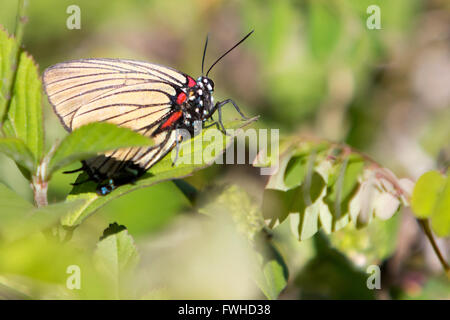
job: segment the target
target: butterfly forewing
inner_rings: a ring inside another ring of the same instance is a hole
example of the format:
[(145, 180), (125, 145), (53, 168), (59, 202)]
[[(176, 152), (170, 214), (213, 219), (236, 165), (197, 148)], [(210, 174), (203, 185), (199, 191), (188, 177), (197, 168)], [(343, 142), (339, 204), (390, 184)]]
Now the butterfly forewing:
[[(154, 64), (129, 60), (103, 59), (87, 59), (61, 63), (46, 70), (43, 76), (45, 90), (54, 109), (68, 131), (74, 129), (72, 122), (81, 107), (87, 112), (89, 107), (104, 107), (103, 113), (113, 116), (122, 113), (126, 107), (134, 106), (144, 108), (148, 107), (159, 106), (164, 103), (171, 104), (168, 95), (175, 95), (175, 87), (180, 87), (187, 82), (187, 76), (175, 70)], [(103, 121), (90, 115), (90, 122)]]
[(148, 82), (150, 83), (127, 85), (121, 86), (107, 91), (86, 103), (82, 106), (70, 112), (72, 113), (66, 118), (72, 130), (93, 121), (104, 121), (131, 128), (137, 131), (163, 118), (171, 109), (171, 101), (170, 96), (175, 95), (175, 89), (168, 84), (159, 82)]
[[(158, 65), (130, 60), (104, 59), (86, 59), (67, 62), (58, 64), (46, 70), (43, 76), (44, 87), (55, 112), (67, 130), (70, 131), (88, 123), (102, 121), (111, 123), (130, 128), (146, 136), (151, 136), (155, 141), (155, 145), (151, 147), (139, 148), (125, 148), (112, 151), (101, 156), (85, 161), (91, 168), (111, 177), (123, 165), (120, 161), (131, 161), (144, 169), (148, 169), (171, 150), (175, 146), (176, 138), (175, 131), (167, 131), (152, 135), (160, 123), (169, 115), (173, 108), (173, 100), (178, 90), (189, 81), (186, 75), (173, 69)], [(108, 161), (112, 158), (118, 161)]]

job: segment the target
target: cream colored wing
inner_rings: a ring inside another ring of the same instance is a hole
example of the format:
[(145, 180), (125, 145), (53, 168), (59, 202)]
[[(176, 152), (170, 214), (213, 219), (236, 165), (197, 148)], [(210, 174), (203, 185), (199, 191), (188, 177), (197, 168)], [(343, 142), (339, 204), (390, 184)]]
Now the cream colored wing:
[[(89, 122), (104, 121), (120, 124), (135, 129), (135, 125), (139, 125), (150, 120), (155, 120), (170, 109), (171, 103), (170, 97), (176, 93), (174, 87), (186, 85), (188, 76), (173, 69), (153, 64), (130, 60), (100, 59), (86, 59), (61, 63), (47, 69), (44, 73), (43, 78), (44, 88), (55, 111), (65, 128), (69, 131)], [(130, 119), (141, 119), (134, 122)]]
[[(131, 60), (101, 59), (86, 59), (61, 63), (47, 69), (43, 75), (44, 88), (53, 107), (55, 112), (66, 129), (70, 131), (88, 123), (101, 121), (108, 122), (127, 127), (144, 135), (151, 136), (153, 132), (171, 111), (173, 98), (176, 94), (175, 88), (187, 85), (188, 79), (186, 75), (173, 69), (158, 65)], [(174, 132), (162, 132), (155, 137), (155, 146), (148, 148), (128, 148), (120, 149), (106, 153), (105, 157), (112, 157), (121, 161), (131, 160), (140, 166), (147, 169), (155, 163), (173, 147), (175, 140)], [(105, 171), (111, 170), (113, 172), (118, 168), (108, 168), (108, 163), (100, 163), (98, 158), (91, 164)]]
[(151, 147), (144, 148), (144, 147), (125, 148), (106, 153), (105, 155), (92, 158), (85, 161), (86, 165), (88, 165), (91, 170), (107, 178), (114, 178), (115, 174), (121, 170), (125, 165), (125, 161), (130, 161), (141, 168), (147, 170), (168, 154), (176, 145), (177, 134), (175, 130), (173, 131), (166, 131), (158, 135), (157, 138), (162, 140), (159, 143)]

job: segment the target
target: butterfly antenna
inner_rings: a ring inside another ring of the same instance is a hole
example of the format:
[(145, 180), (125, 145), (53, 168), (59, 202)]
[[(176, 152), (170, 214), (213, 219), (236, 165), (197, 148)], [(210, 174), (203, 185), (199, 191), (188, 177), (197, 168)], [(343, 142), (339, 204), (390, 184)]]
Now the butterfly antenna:
[(203, 53), (202, 62), (202, 77), (204, 74), (204, 65), (206, 54), (208, 42), (209, 34), (208, 32), (206, 39)]
[(214, 66), (223, 58), (234, 49), (238, 46), (250, 36), (254, 31), (253, 29), (251, 32), (250, 32), (242, 39), (231, 48), (227, 51), (221, 56), (211, 65), (206, 74), (207, 77), (209, 73)]

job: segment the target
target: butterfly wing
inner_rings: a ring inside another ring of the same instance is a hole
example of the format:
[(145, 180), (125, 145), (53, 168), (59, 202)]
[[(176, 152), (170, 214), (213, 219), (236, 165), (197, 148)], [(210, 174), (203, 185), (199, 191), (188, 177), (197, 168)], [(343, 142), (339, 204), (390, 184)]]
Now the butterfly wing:
[[(103, 59), (85, 59), (61, 63), (49, 68), (44, 72), (43, 79), (44, 87), (55, 112), (66, 129), (70, 131), (88, 123), (102, 121), (108, 122), (130, 128), (141, 134), (154, 138), (155, 146), (142, 148), (124, 148), (109, 152), (104, 155), (121, 161), (132, 161), (144, 169), (148, 169), (170, 150), (175, 145), (175, 134), (173, 130), (166, 131), (153, 135), (159, 124), (166, 120), (174, 111), (173, 102), (179, 88), (188, 85), (188, 76), (171, 68), (149, 63), (131, 60)], [(96, 169), (106, 172), (114, 172), (114, 168), (110, 168), (111, 164), (97, 159), (90, 164)]]

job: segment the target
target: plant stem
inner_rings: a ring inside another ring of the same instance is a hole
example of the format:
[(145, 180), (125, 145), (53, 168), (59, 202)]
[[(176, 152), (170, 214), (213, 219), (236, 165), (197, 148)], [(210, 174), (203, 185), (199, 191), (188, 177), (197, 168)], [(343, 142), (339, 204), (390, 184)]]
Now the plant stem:
[(47, 181), (43, 181), (39, 176), (33, 176), (31, 186), (33, 190), (34, 197), (35, 203), (37, 207), (40, 207), (48, 205), (47, 195), (48, 187), (48, 183)]
[(56, 149), (59, 144), (54, 144), (38, 166), (35, 174), (32, 178), (31, 187), (33, 189), (35, 204), (39, 207), (48, 205), (48, 201), (47, 196), (49, 176), (48, 175), (48, 164)]
[(24, 32), (24, 27), (28, 20), (26, 16), (25, 17), (26, 6), (28, 5), (28, 1), (26, 0), (19, 0), (18, 3), (18, 10), (16, 18), (16, 22), (15, 31), (14, 35), (17, 43), (17, 46), (20, 48)]
[[(422, 227), (426, 236), (430, 242), (443, 268), (445, 273), (450, 281), (450, 268), (438, 246), (435, 239), (429, 224), (429, 219), (417, 219), (419, 223)], [(383, 175), (384, 178), (391, 182), (399, 194), (405, 196), (409, 204), (410, 202), (411, 194), (407, 191), (403, 189), (397, 181), (390, 176), (392, 175), (388, 174)], [(383, 171), (379, 171), (379, 173), (381, 172)]]
[(198, 190), (193, 186), (187, 182), (181, 179), (176, 179), (172, 181), (180, 190), (186, 197), (190, 202), (193, 205), (195, 205), (198, 195)]
[(429, 224), (429, 219), (418, 219), (419, 223), (422, 227), (424, 231), (424, 232), (431, 244), (433, 249), (435, 252), (440, 262), (443, 267), (446, 274), (449, 280), (450, 280), (450, 267), (444, 258), (437, 244)]

